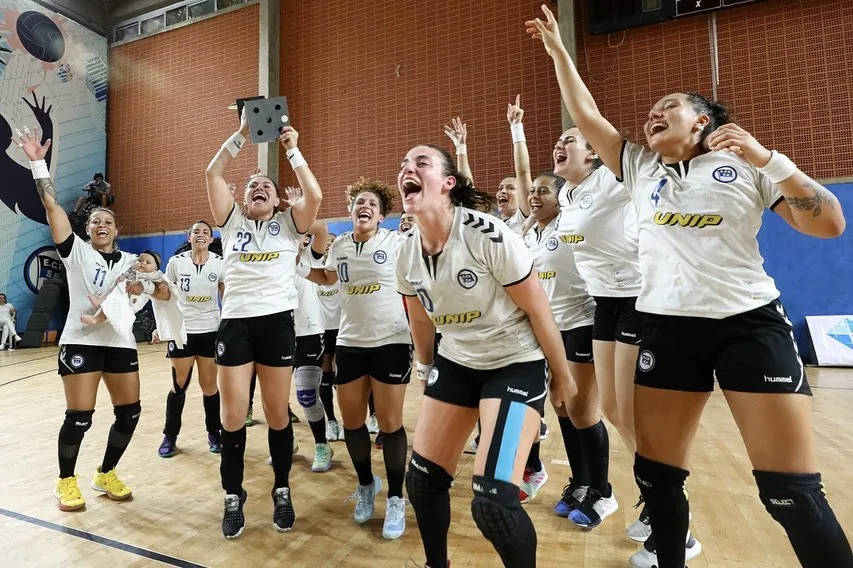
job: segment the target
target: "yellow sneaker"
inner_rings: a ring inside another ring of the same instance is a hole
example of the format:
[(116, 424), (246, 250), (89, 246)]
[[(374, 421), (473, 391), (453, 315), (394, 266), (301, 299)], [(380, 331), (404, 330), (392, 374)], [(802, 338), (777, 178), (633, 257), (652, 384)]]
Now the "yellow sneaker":
[(85, 507), (85, 501), (78, 486), (77, 475), (69, 477), (57, 479), (56, 485), (54, 491), (54, 495), (59, 501), (59, 509), (63, 511), (74, 511)]
[(110, 499), (119, 501), (127, 499), (132, 495), (131, 489), (124, 484), (117, 476), (116, 470), (113, 469), (105, 473), (100, 472), (100, 466), (96, 472), (92, 481), (91, 486), (93, 490), (106, 494)]

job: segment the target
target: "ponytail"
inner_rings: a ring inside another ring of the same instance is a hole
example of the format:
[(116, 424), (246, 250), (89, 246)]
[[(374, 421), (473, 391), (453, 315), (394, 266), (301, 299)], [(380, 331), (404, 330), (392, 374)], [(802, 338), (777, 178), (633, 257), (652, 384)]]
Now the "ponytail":
[(694, 109), (697, 113), (704, 114), (709, 117), (709, 124), (703, 129), (701, 139), (702, 141), (719, 127), (732, 122), (730, 110), (726, 104), (718, 101), (711, 101), (703, 95), (697, 92), (688, 92), (686, 95), (687, 99), (692, 105)]

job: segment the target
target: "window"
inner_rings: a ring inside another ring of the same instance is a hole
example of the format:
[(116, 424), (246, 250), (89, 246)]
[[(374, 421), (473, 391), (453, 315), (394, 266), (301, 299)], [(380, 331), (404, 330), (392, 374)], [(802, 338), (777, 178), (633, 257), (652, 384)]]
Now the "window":
[(198, 18), (211, 13), (216, 10), (215, 0), (205, 0), (189, 5), (189, 18)]
[(153, 34), (178, 25), (193, 21), (207, 18), (221, 10), (244, 6), (253, 0), (172, 0), (171, 4), (129, 20), (118, 23), (113, 29), (113, 42), (125, 41)]
[(141, 21), (141, 33), (145, 35), (157, 32), (165, 27), (164, 20), (164, 15), (160, 13), (160, 15)]
[(138, 22), (133, 23), (116, 29), (115, 37), (115, 41), (118, 42), (134, 38), (139, 36), (139, 28)]
[(225, 8), (229, 8), (246, 2), (246, 0), (217, 0), (217, 10), (221, 10)]
[(184, 22), (187, 18), (187, 6), (180, 6), (180, 7), (169, 10), (165, 13), (166, 26), (169, 26)]

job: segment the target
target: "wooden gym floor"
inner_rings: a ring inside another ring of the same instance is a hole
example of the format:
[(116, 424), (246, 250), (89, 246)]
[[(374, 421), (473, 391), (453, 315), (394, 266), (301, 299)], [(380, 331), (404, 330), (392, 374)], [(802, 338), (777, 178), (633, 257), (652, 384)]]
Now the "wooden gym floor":
[[(92, 473), (100, 462), (113, 413), (103, 386), (92, 425), (79, 455), (78, 472), (87, 507), (79, 513), (59, 512), (52, 491), (56, 476), (56, 439), (64, 409), (62, 389), (56, 370), (57, 347), (0, 353), (0, 445), (4, 457), (0, 475), (0, 526), (3, 532), (2, 565), (11, 567), (274, 566), (305, 567), (403, 567), (409, 559), (424, 562), (413, 510), (407, 508), (407, 532), (399, 541), (387, 542), (381, 536), (385, 492), (377, 500), (377, 516), (361, 528), (352, 521), (353, 502), (347, 500), (357, 483), (343, 442), (335, 442), (334, 469), (321, 475), (309, 471), (314, 448), (305, 419), (294, 427), (300, 448), (290, 476), (298, 518), (293, 532), (281, 535), (272, 529), (270, 489), (272, 478), (260, 400), (256, 393), (256, 425), (249, 429), (246, 455), (247, 527), (239, 540), (226, 542), (220, 531), (223, 495), (219, 485), (218, 458), (207, 451), (200, 391), (195, 382), (188, 393), (178, 454), (169, 460), (157, 457), (170, 374), (164, 346), (139, 345), (143, 413), (134, 438), (119, 466), (121, 477), (134, 491), (135, 500), (116, 504), (89, 489)], [(707, 407), (695, 447), (689, 482), (693, 519), (691, 528), (703, 546), (703, 554), (689, 564), (691, 568), (784, 568), (798, 565), (781, 528), (768, 517), (759, 501), (745, 450), (719, 391)], [(537, 526), (539, 567), (624, 567), (638, 546), (624, 538), (624, 528), (637, 517), (630, 457), (611, 428), (611, 479), (621, 508), (594, 531), (584, 532), (552, 513), (569, 473), (556, 420), (551, 410), (546, 414), (552, 432), (541, 448), (550, 479), (527, 509)], [(821, 468), (830, 502), (849, 535), (853, 535), (853, 370), (808, 369), (814, 392), (814, 417)], [(449, 544), (453, 567), (500, 565), (495, 552), (479, 533), (469, 511), (472, 455), (461, 459), (452, 496), (453, 516)], [(421, 395), (419, 385), (412, 384), (406, 402), (405, 423), (411, 439)], [(381, 451), (373, 451), (374, 470), (385, 479)], [(301, 415), (294, 396), (293, 409)]]

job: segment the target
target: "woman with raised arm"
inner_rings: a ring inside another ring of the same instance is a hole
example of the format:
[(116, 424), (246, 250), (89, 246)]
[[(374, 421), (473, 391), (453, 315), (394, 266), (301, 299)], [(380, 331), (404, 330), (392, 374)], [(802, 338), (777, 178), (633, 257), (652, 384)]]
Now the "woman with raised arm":
[[(429, 568), (447, 568), (447, 535), (450, 523), (450, 489), (460, 454), (479, 417), (481, 422), (480, 442), (474, 464), (472, 514), (482, 534), (492, 543), (506, 567), (530, 568), (536, 565), (537, 538), (533, 524), (518, 500), (527, 455), (537, 435), (548, 387), (547, 370), (552, 372), (550, 388), (554, 406), (565, 407), (574, 390), (559, 332), (546, 297), (534, 273), (532, 258), (520, 236), (491, 216), (474, 210), (485, 197), (454, 167), (449, 155), (435, 145), (419, 145), (407, 152), (397, 177), (406, 212), (416, 215), (418, 224), (408, 232), (397, 262), (397, 288), (406, 298), (413, 340), (418, 354), (417, 371), (425, 386), (406, 483), (424, 545)], [(436, 359), (432, 360), (434, 334), (437, 329), (443, 334)]]
[(224, 262), (222, 257), (208, 250), (214, 238), (212, 228), (205, 220), (198, 220), (191, 227), (186, 237), (191, 249), (170, 258), (164, 276), (173, 286), (165, 286), (153, 295), (157, 300), (170, 300), (173, 291), (177, 293), (177, 300), (186, 327), (187, 341), (180, 349), (174, 340), (168, 341), (167, 356), (171, 364), (172, 386), (167, 396), (164, 430), (164, 438), (157, 452), (160, 457), (167, 458), (174, 456), (177, 451), (176, 441), (182, 427), (182, 414), (186, 399), (186, 392), (190, 384), (194, 363), (198, 369), (198, 381), (202, 394), (209, 451), (218, 454), (221, 450), (220, 396), (217, 384), (217, 369), (215, 361), (216, 336), (220, 320), (219, 300), (224, 289)]
[(297, 146), (298, 133), (290, 126), (284, 128), (279, 138), (303, 191), (303, 199), (286, 211), (280, 211), (281, 201), (275, 181), (262, 175), (252, 176), (243, 191), (244, 210), (235, 202), (224, 178), (227, 167), (246, 142), (249, 131), (244, 110), (240, 128), (223, 145), (206, 170), (207, 191), (212, 213), (222, 235), (226, 289), (216, 344), (216, 359), (222, 407), (222, 457), (220, 470), (225, 497), (222, 530), (225, 538), (238, 538), (245, 526), (243, 508), (247, 495), (242, 486), (249, 390), (253, 372), (257, 372), (268, 429), (269, 448), (275, 479), (272, 489), (273, 519), (276, 531), (291, 531), (295, 518), (289, 483), (293, 445), (293, 429), (287, 413), (295, 348), (294, 313), (297, 303), (294, 281), (299, 240), (314, 223), (322, 198), (321, 189)]
[(127, 333), (119, 333), (116, 329), (117, 322), (104, 321), (88, 325), (81, 323), (81, 316), (95, 311), (88, 295), (117, 294), (126, 302), (124, 285), (115, 286), (116, 281), (135, 264), (136, 256), (119, 251), (116, 246), (117, 229), (115, 215), (106, 208), (94, 208), (86, 225), (90, 241), (86, 242), (73, 234), (68, 217), (56, 199), (56, 192), (44, 159), (51, 145), (51, 140), (40, 143), (37, 128), (35, 132), (18, 133), (20, 146), (29, 160), (38, 193), (46, 211), (52, 237), (66, 270), (69, 289), (70, 307), (59, 345), (58, 370), (63, 382), (66, 402), (65, 418), (59, 432), (58, 441), (59, 477), (53, 490), (61, 511), (73, 511), (85, 507), (85, 501), (78, 486), (75, 468), (80, 446), (87, 430), (91, 427), (99, 384), (103, 378), (114, 407), (115, 420), (110, 430), (104, 457), (91, 482), (91, 488), (113, 500), (124, 500), (131, 497), (131, 490), (118, 477), (115, 468), (131, 440), (141, 413), (137, 350), (130, 331), (133, 319), (129, 319)]
[(395, 268), (399, 248), (406, 236), (379, 226), (393, 206), (394, 189), (381, 182), (363, 178), (347, 188), (352, 200), (353, 231), (344, 233), (337, 238), (328, 252), (325, 269), (311, 268), (309, 279), (323, 287), (339, 283), (341, 295), (341, 316), (336, 351), (337, 372), (336, 376), (337, 396), (345, 432), (344, 439), (358, 478), (354, 516), (356, 522), (363, 525), (374, 514), (374, 500), (381, 487), (381, 479), (373, 474), (371, 466), (371, 440), (365, 420), (370, 393), (374, 394), (376, 416), (383, 439), (382, 448), (388, 482), (388, 495), (382, 536), (387, 539), (397, 539), (405, 532), (405, 505), (403, 490), (407, 452), (407, 437), (403, 422), (403, 402), (411, 374), (412, 346), (404, 309), (394, 288)]
[(689, 510), (684, 486), (692, 443), (715, 380), (719, 383), (745, 443), (762, 502), (770, 514), (786, 531), (802, 567), (825, 566), (853, 566), (851, 548), (825, 496), (815, 454), (809, 387), (791, 327), (773, 280), (764, 271), (756, 238), (764, 209), (771, 209), (800, 233), (823, 238), (839, 237), (846, 225), (838, 199), (779, 152), (768, 150), (731, 120), (724, 105), (694, 93), (670, 93), (654, 104), (643, 129), (650, 149), (624, 140), (601, 114), (562, 44), (555, 16), (543, 5), (546, 20), (527, 21), (527, 32), (542, 40), (554, 62), (563, 100), (575, 123), (606, 165), (630, 190), (637, 213), (639, 256), (642, 285), (636, 309), (646, 314), (636, 372), (635, 413), (637, 448), (634, 471), (650, 517), (652, 536), (630, 562), (636, 567), (683, 568), (692, 546), (688, 538)]

